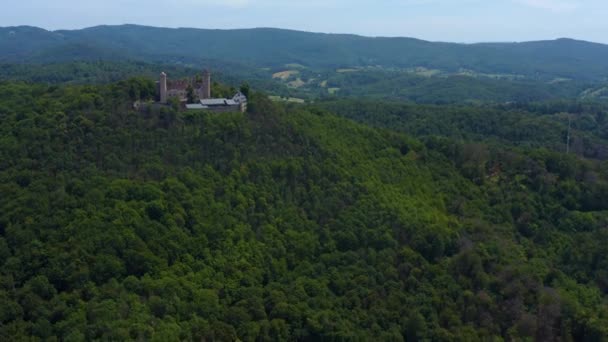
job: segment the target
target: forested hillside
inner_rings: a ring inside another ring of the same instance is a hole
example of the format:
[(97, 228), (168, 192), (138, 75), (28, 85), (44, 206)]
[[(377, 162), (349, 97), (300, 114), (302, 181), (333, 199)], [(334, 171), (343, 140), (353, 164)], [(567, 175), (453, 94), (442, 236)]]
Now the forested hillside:
[[(428, 76), (417, 74), (411, 71), (387, 71), (375, 69), (327, 74), (325, 88), (334, 89), (334, 96), (327, 95), (327, 89), (319, 89), (311, 86), (309, 92), (318, 98), (341, 98), (345, 97), (395, 101), (396, 100), (430, 104), (438, 104), (465, 103), (472, 104), (517, 102), (521, 103), (581, 98), (585, 91), (589, 92), (588, 100), (606, 100), (608, 96), (603, 93), (595, 91), (602, 89), (602, 83), (575, 82), (571, 81), (555, 83), (524, 79), (499, 79), (481, 75), (452, 74)], [(290, 92), (297, 94), (309, 89), (305, 86)]]
[(183, 78), (198, 74), (205, 68), (212, 71), (214, 81), (237, 87), (245, 80), (253, 87), (274, 96), (286, 98), (295, 98), (310, 102), (321, 100), (352, 99), (371, 99), (393, 103), (398, 100), (424, 104), (501, 104), (513, 102), (522, 103), (564, 100), (604, 101), (608, 100), (608, 87), (603, 83), (566, 81), (555, 83), (530, 80), (506, 79), (494, 79), (490, 77), (459, 74), (443, 74), (431, 76), (424, 76), (411, 71), (384, 70), (380, 68), (354, 69), (344, 72), (330, 70), (321, 72), (308, 69), (301, 69), (282, 72), (294, 74), (284, 79), (273, 77), (275, 70), (285, 70), (281, 68), (268, 70), (209, 60), (196, 65), (189, 65), (166, 63), (152, 63), (132, 61), (80, 61), (45, 64), (14, 63), (0, 64), (0, 81), (20, 81), (58, 85), (63, 84), (106, 84), (116, 82), (131, 77), (143, 77), (157, 79), (160, 72), (164, 71), (172, 78)]
[(559, 152), (569, 152), (581, 157), (602, 160), (608, 160), (608, 107), (605, 103), (564, 100), (542, 102), (514, 103), (498, 105), (423, 105), (391, 101), (365, 100), (329, 100), (316, 103), (318, 107), (369, 125), (405, 132), (418, 137), (437, 136), (448, 137), (457, 141), (474, 141), (499, 146), (511, 146), (545, 148)]
[(244, 64), (257, 67), (280, 67), (297, 64), (318, 70), (354, 67), (410, 68), (421, 67), (449, 72), (458, 72), (464, 69), (479, 73), (547, 80), (562, 79), (605, 81), (608, 76), (608, 46), (600, 44), (568, 39), (520, 43), (462, 44), (430, 42), (409, 38), (366, 37), (351, 35), (325, 34), (263, 28), (243, 30), (170, 29), (132, 25), (101, 26), (77, 30), (48, 31), (33, 27), (10, 27), (0, 28), (0, 62), (51, 62), (113, 60), (137, 60), (151, 62), (200, 64), (201, 60), (217, 60)]
[[(102, 86), (42, 85), (6, 82), (0, 84), (0, 340), (56, 339), (61, 340), (237, 340), (250, 341), (305, 340), (468, 341), (479, 340), (600, 341), (608, 337), (608, 230), (608, 170), (605, 163), (555, 151), (533, 144), (495, 145), (475, 136), (469, 139), (440, 131), (416, 131), (401, 120), (398, 128), (416, 136), (365, 126), (334, 115), (324, 107), (278, 105), (261, 94), (252, 95), (249, 113), (218, 114), (161, 110), (141, 113), (130, 110), (132, 100), (151, 97), (155, 88), (151, 80), (135, 79)], [(551, 135), (561, 135), (562, 123), (543, 127)], [(430, 115), (428, 119), (439, 125), (443, 117)], [(473, 126), (462, 126), (463, 135)]]

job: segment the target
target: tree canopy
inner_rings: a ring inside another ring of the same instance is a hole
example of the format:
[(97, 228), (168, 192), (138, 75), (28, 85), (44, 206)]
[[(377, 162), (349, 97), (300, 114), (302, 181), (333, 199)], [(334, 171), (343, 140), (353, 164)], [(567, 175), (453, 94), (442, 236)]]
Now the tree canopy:
[[(133, 112), (132, 100), (151, 98), (152, 80), (133, 79), (102, 86), (62, 86), (0, 82), (0, 340), (239, 340), (248, 341), (305, 340), (463, 341), (480, 340), (602, 340), (608, 336), (608, 230), (608, 170), (605, 162), (539, 144), (494, 144), (490, 136), (512, 139), (510, 134), (488, 128), (496, 114), (477, 131), (473, 122), (484, 115), (450, 106), (441, 109), (467, 120), (458, 132), (443, 131), (444, 116), (426, 116), (434, 124), (409, 126), (399, 118), (399, 131), (367, 126), (338, 116), (333, 111), (349, 117), (349, 103), (340, 104), (342, 111), (326, 106), (302, 106), (270, 102), (265, 95), (250, 91), (249, 113), (178, 112), (170, 108)], [(538, 120), (547, 137), (561, 134), (562, 126)], [(504, 114), (513, 109), (493, 108)]]

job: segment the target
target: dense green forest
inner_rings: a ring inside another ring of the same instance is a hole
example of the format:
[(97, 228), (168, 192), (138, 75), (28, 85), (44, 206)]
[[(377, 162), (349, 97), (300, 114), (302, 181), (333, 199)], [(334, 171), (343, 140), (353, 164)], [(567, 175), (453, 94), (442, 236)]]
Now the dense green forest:
[(184, 77), (193, 74), (195, 70), (184, 67), (152, 64), (141, 62), (110, 62), (106, 61), (88, 62), (79, 62), (44, 64), (0, 64), (0, 81), (23, 81), (33, 83), (64, 84), (104, 84), (117, 82), (130, 77), (145, 77), (152, 78), (157, 77), (161, 70), (176, 77)]
[[(373, 99), (393, 102), (398, 101), (431, 104), (480, 104), (491, 103), (502, 104), (511, 102), (524, 103), (562, 100), (607, 101), (608, 89), (603, 82), (584, 82), (566, 81), (555, 83), (525, 79), (511, 79), (493, 78), (486, 75), (442, 74), (427, 76), (421, 75), (411, 70), (386, 70), (381, 68), (351, 69), (346, 72), (339, 70), (320, 71), (299, 66), (264, 69), (207, 60), (195, 65), (158, 63), (134, 61), (81, 61), (45, 64), (14, 63), (0, 64), (0, 81), (23, 81), (32, 83), (63, 84), (108, 84), (132, 77), (158, 78), (160, 71), (166, 72), (170, 78), (183, 78), (198, 74), (204, 69), (211, 69), (215, 82), (237, 87), (245, 80), (253, 87), (275, 96), (300, 99), (309, 102), (340, 99)], [(294, 73), (285, 79), (273, 78), (274, 73)]]
[(367, 99), (357, 100), (335, 99), (316, 103), (317, 107), (366, 124), (405, 132), (418, 137), (435, 136), (448, 137), (457, 141), (476, 141), (501, 146), (515, 146), (545, 148), (561, 152), (569, 151), (581, 157), (602, 160), (608, 160), (608, 106), (604, 103), (561, 100), (542, 102), (513, 103), (498, 105), (424, 105), (391, 101), (379, 101)]
[(200, 64), (194, 65), (159, 63), (152, 63), (137, 61), (76, 61), (61, 63), (40, 64), (10, 63), (0, 64), (0, 81), (21, 81), (33, 83), (62, 84), (103, 84), (114, 83), (129, 78), (143, 77), (157, 79), (162, 70), (173, 78), (184, 78), (199, 74), (206, 69), (211, 71), (214, 80), (227, 84), (237, 83), (244, 79), (251, 79), (263, 89), (272, 90), (271, 86), (265, 86), (264, 82), (269, 82), (263, 78), (269, 78), (262, 71), (240, 65), (210, 60), (203, 60)]
[[(536, 104), (483, 107), (412, 105), (346, 100), (304, 105), (276, 104), (260, 93), (251, 95), (248, 113), (176, 112), (169, 108), (139, 112), (131, 111), (132, 100), (152, 98), (155, 88), (151, 79), (137, 78), (104, 85), (58, 85), (3, 82), (0, 86), (0, 340), (226, 340), (260, 341), (301, 340), (469, 341), (481, 340), (602, 341), (608, 337), (608, 164), (575, 148), (568, 155), (559, 147), (568, 124), (562, 112), (573, 116), (574, 146), (583, 138), (602, 145), (606, 108), (599, 104)], [(354, 123), (342, 115), (377, 127)], [(593, 118), (599, 128), (584, 125)]]
[[(468, 103), (473, 104), (519, 102), (517, 103), (540, 102), (569, 99), (604, 101), (608, 99), (608, 92), (604, 82), (595, 83), (567, 81), (557, 82), (547, 82), (525, 79), (505, 79), (486, 75), (464, 74), (460, 73), (452, 74), (423, 75), (426, 71), (418, 72), (410, 70), (388, 70), (372, 68), (368, 69), (351, 69), (346, 72), (315, 72), (311, 70), (304, 70), (282, 82), (289, 85), (299, 81), (305, 82), (302, 86), (287, 88), (289, 95), (314, 100), (332, 98), (373, 98), (377, 100), (407, 101), (419, 103), (434, 104)], [(279, 94), (283, 94), (285, 90), (269, 88)]]
[(410, 38), (365, 37), (353, 35), (325, 34), (266, 28), (233, 30), (210, 30), (183, 28), (175, 29), (129, 25), (115, 26), (100, 26), (77, 30), (48, 31), (34, 27), (0, 27), (0, 62), (38, 62), (47, 63), (72, 61), (123, 60), (135, 60), (151, 62), (198, 64), (204, 59), (243, 64), (258, 67), (283, 67), (289, 64), (298, 64), (315, 69), (328, 69), (377, 66), (385, 68), (404, 68), (421, 67), (449, 72), (457, 72), (464, 69), (478, 73), (520, 76), (532, 79), (552, 80), (565, 78), (579, 80), (606, 81), (608, 77), (608, 46), (600, 44), (568, 39), (518, 43), (466, 44), (431, 42)]

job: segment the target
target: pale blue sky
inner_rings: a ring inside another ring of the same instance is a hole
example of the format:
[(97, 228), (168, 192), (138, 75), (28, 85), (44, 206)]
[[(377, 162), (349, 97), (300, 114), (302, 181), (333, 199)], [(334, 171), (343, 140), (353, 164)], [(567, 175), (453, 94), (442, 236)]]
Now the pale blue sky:
[(87, 27), (102, 24), (117, 24), (130, 23), (168, 27), (227, 28), (274, 27), (320, 32), (343, 33), (353, 33), (370, 36), (405, 36), (437, 41), (471, 42), (490, 41), (517, 41), (547, 39), (566, 37), (608, 43), (608, 0), (378, 0), (372, 1), (352, 0), (116, 0), (0, 0), (5, 3), (0, 14), (0, 26), (29, 25), (52, 29), (69, 29)]

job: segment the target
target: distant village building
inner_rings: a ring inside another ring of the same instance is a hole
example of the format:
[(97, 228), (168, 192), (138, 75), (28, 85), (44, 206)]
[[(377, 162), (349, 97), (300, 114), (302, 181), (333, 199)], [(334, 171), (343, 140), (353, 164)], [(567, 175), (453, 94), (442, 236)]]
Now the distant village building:
[[(157, 90), (159, 94), (160, 104), (167, 104), (170, 98), (177, 98), (182, 105), (182, 108), (191, 110), (200, 109), (222, 112), (237, 111), (245, 112), (247, 109), (247, 98), (243, 94), (239, 92), (230, 99), (222, 98), (211, 98), (211, 75), (209, 71), (205, 70), (201, 77), (197, 77), (192, 79), (178, 80), (171, 81), (167, 79), (166, 73), (162, 72), (157, 83)], [(191, 97), (194, 97), (194, 103), (188, 103), (189, 92), (191, 92)]]

